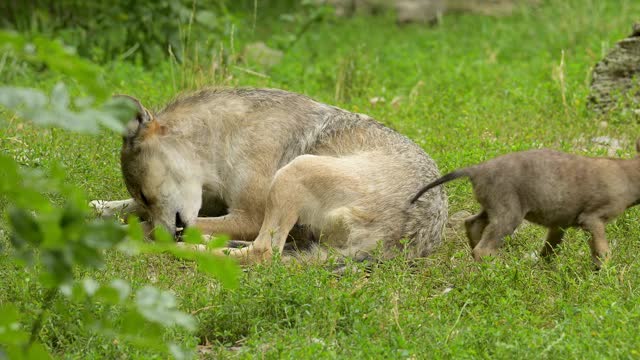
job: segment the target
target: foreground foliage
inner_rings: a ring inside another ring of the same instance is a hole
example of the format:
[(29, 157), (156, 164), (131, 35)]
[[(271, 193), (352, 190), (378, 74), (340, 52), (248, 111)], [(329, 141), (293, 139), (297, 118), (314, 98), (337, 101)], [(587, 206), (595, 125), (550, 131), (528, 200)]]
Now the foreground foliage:
[[(242, 274), (237, 289), (222, 289), (217, 282), (195, 271), (198, 266), (162, 253), (129, 256), (121, 252), (107, 252), (103, 270), (77, 270), (78, 280), (86, 277), (107, 285), (115, 277), (129, 282), (133, 293), (148, 283), (175, 293), (177, 307), (200, 321), (194, 333), (176, 327), (159, 333), (164, 341), (199, 346), (201, 357), (334, 358), (627, 358), (639, 356), (640, 288), (638, 209), (629, 210), (606, 229), (614, 252), (612, 262), (598, 273), (592, 271), (584, 232), (570, 230), (556, 260), (545, 265), (529, 255), (542, 247), (543, 229), (524, 225), (506, 244), (497, 260), (483, 264), (472, 263), (464, 235), (456, 225), (448, 229), (445, 244), (432, 256), (411, 265), (398, 260), (374, 266), (370, 274), (357, 270), (336, 278), (326, 267), (277, 264), (252, 267)], [(108, 93), (129, 93), (159, 107), (178, 90), (204, 84), (270, 86), (301, 92), (349, 110), (367, 113), (415, 140), (435, 159), (443, 172), (512, 151), (544, 147), (604, 157), (610, 147), (598, 145), (593, 139), (602, 136), (621, 141), (615, 156), (634, 157), (634, 141), (640, 130), (635, 113), (620, 111), (600, 118), (585, 111), (590, 68), (617, 40), (627, 35), (640, 6), (636, 1), (544, 1), (542, 5), (507, 18), (491, 18), (460, 14), (445, 17), (440, 28), (396, 27), (390, 17), (322, 21), (313, 24), (286, 52), (281, 64), (270, 70), (250, 67), (229, 57), (224, 64), (182, 67), (168, 60), (149, 70), (124, 62), (107, 63), (102, 70)], [(28, 169), (52, 171), (60, 163), (64, 183), (78, 185), (93, 199), (114, 199), (128, 196), (120, 178), (117, 152), (121, 139), (111, 131), (92, 135), (69, 134), (58, 129), (40, 129), (7, 117), (0, 141), (4, 154)], [(160, 355), (157, 349), (134, 346), (113, 334), (88, 332), (84, 316), (125, 323), (126, 310), (104, 305), (88, 307), (82, 302), (69, 303), (56, 297), (39, 336), (49, 351), (63, 358), (147, 358)], [(16, 302), (26, 324), (36, 319), (46, 291), (5, 253), (0, 256), (0, 303)], [(32, 67), (9, 57), (0, 77), (16, 85), (36, 87), (49, 95), (63, 75), (34, 71)], [(235, 29), (235, 46), (240, 49), (243, 39), (272, 41), (297, 30), (299, 25), (259, 16), (253, 33), (250, 16)], [(451, 214), (477, 211), (468, 182), (462, 181), (447, 185)], [(81, 96), (87, 91), (71, 82), (67, 86), (71, 96)], [(230, 34), (222, 40), (228, 49)]]
[[(189, 356), (189, 352), (173, 341), (167, 347), (160, 340), (164, 327), (175, 327), (194, 332), (197, 323), (193, 317), (176, 309), (177, 304), (174, 295), (151, 286), (144, 286), (135, 291), (135, 296), (131, 298), (132, 289), (128, 281), (113, 276), (102, 284), (89, 276), (77, 277), (76, 269), (101, 270), (105, 267), (103, 252), (121, 249), (131, 253), (168, 251), (181, 258), (194, 259), (203, 270), (217, 276), (227, 285), (235, 285), (235, 267), (226, 259), (220, 259), (204, 254), (191, 254), (166, 243), (144, 244), (141, 227), (133, 218), (128, 230), (113, 220), (86, 220), (88, 215), (87, 200), (77, 187), (64, 183), (63, 169), (56, 164), (45, 171), (21, 166), (15, 157), (0, 155), (0, 199), (8, 205), (7, 212), (9, 240), (13, 249), (5, 263), (37, 279), (38, 291), (27, 291), (24, 295), (42, 294), (42, 301), (30, 327), (20, 306), (21, 299), (7, 299), (0, 303), (0, 358), (23, 359), (40, 359), (49, 357), (49, 352), (39, 341), (40, 331), (59, 294), (65, 297), (57, 304), (76, 303), (88, 308), (81, 312), (81, 327), (92, 333), (116, 336), (129, 343), (182, 358)], [(92, 106), (94, 97), (86, 97), (72, 102), (64, 83), (57, 83), (49, 96), (37, 89), (20, 87), (0, 87), (0, 104), (17, 115), (39, 126), (50, 126), (85, 133), (97, 133), (102, 126), (118, 133), (124, 130), (123, 123), (135, 116), (135, 106), (120, 98), (109, 99), (100, 107)], [(98, 74), (93, 65), (66, 53), (59, 44), (40, 38), (33, 45), (15, 33), (0, 32), (7, 54), (32, 62), (41, 62), (77, 80), (100, 98), (106, 93), (94, 79)], [(124, 315), (119, 322), (106, 317), (93, 318), (89, 312), (95, 307), (116, 307), (124, 310)], [(193, 231), (186, 235), (193, 242), (199, 241), (200, 235)]]

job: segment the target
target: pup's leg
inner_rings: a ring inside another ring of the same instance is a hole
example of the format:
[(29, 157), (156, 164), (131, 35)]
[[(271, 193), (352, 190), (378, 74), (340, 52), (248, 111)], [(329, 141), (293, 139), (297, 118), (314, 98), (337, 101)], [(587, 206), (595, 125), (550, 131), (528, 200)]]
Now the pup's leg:
[(307, 225), (321, 227), (323, 223), (332, 219), (332, 214), (339, 210), (347, 207), (361, 197), (360, 182), (348, 160), (326, 156), (302, 155), (295, 159), (277, 172), (271, 185), (267, 198), (264, 219), (259, 233), (252, 246), (240, 249), (225, 249), (231, 256), (238, 257), (240, 261), (246, 263), (263, 261), (269, 259), (275, 251), (282, 253), (289, 233), (301, 216), (305, 216)]
[(524, 217), (518, 209), (501, 208), (500, 210), (493, 213), (487, 207), (488, 214), (488, 223), (483, 231), (481, 239), (473, 250), (473, 256), (476, 261), (480, 261), (485, 256), (493, 256), (497, 254), (498, 248), (502, 245), (504, 237), (513, 233), (516, 228), (522, 221)]
[(549, 229), (545, 243), (540, 253), (542, 258), (549, 258), (550, 255), (554, 255), (556, 247), (561, 243), (564, 235), (564, 230), (556, 227), (549, 228)]
[(124, 200), (110, 201), (96, 200), (90, 201), (90, 205), (100, 217), (110, 217), (119, 214), (125, 218), (132, 213), (142, 219), (148, 219), (148, 212), (133, 199), (128, 199)]
[(593, 262), (598, 270), (601, 266), (603, 261), (609, 257), (610, 251), (608, 243), (606, 239), (605, 230), (605, 224), (602, 220), (595, 218), (590, 218), (582, 222), (582, 227), (592, 235), (589, 243), (591, 250), (592, 258)]
[(225, 234), (229, 236), (233, 239), (244, 240), (250, 240), (255, 239), (260, 228), (260, 221), (250, 216), (236, 212), (232, 212), (227, 215), (216, 217), (203, 217), (197, 218), (195, 225), (203, 234)]
[(486, 211), (482, 210), (481, 212), (477, 214), (466, 219), (464, 223), (466, 230), (466, 234), (468, 238), (471, 249), (475, 248), (482, 236), (483, 231), (488, 223), (488, 219)]

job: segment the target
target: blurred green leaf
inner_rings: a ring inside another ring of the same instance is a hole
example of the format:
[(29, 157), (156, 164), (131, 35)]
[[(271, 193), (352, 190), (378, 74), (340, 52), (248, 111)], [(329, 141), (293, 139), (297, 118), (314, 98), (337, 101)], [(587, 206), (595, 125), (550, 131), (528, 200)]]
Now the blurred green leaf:
[(121, 279), (115, 279), (110, 282), (109, 288), (113, 289), (117, 292), (119, 300), (123, 301), (128, 298), (131, 292), (131, 288), (128, 282), (125, 281)]
[(207, 245), (207, 248), (211, 249), (220, 248), (224, 247), (230, 241), (230, 237), (228, 235), (224, 234), (218, 234), (220, 235), (216, 235), (211, 238)]
[(182, 238), (185, 243), (198, 244), (202, 244), (203, 242), (202, 234), (201, 234), (200, 230), (194, 227), (187, 227), (184, 231)]
[(135, 298), (138, 312), (144, 316), (147, 320), (152, 321), (165, 326), (179, 326), (188, 330), (194, 331), (196, 327), (195, 319), (191, 316), (181, 312), (176, 309), (177, 304), (174, 295), (168, 292), (159, 290), (151, 286), (145, 286), (137, 291)]
[(28, 338), (28, 334), (23, 330), (20, 323), (21, 315), (15, 305), (11, 304), (0, 304), (0, 344), (19, 344), (23, 342)]
[(197, 12), (195, 16), (195, 20), (199, 23), (208, 28), (211, 29), (215, 28), (217, 24), (217, 18), (216, 16), (213, 12), (205, 10), (201, 10)]
[(81, 281), (81, 283), (83, 288), (85, 292), (88, 296), (93, 296), (100, 288), (100, 284), (95, 280), (90, 278), (86, 278)]
[(54, 87), (52, 91), (50, 100), (51, 104), (54, 109), (62, 111), (67, 109), (69, 105), (70, 101), (69, 94), (64, 84), (59, 82)]
[(138, 217), (133, 215), (129, 215), (127, 222), (127, 228), (128, 236), (133, 240), (141, 243), (144, 239), (144, 233)]
[(108, 249), (113, 247), (120, 242), (123, 241), (126, 234), (126, 231), (122, 225), (110, 220), (94, 220), (86, 225), (81, 241), (86, 245), (91, 248), (99, 250)]
[(0, 89), (0, 104), (17, 112), (24, 108), (30, 109), (33, 108), (41, 108), (47, 105), (47, 96), (40, 90), (7, 86), (2, 86)]
[(36, 342), (36, 343), (31, 344), (31, 345), (28, 350), (24, 359), (29, 360), (38, 360), (53, 359), (46, 349), (42, 344)]
[(15, 247), (21, 248), (28, 244), (37, 247), (42, 241), (43, 237), (38, 224), (33, 214), (26, 210), (19, 208), (13, 207), (8, 210), (9, 221), (13, 229), (11, 240)]
[(161, 243), (169, 244), (174, 243), (174, 239), (165, 228), (159, 226), (154, 228), (153, 233), (154, 238), (156, 242)]
[(224, 287), (233, 288), (237, 287), (240, 274), (240, 268), (234, 259), (230, 257), (224, 257), (198, 252), (195, 257), (196, 262), (198, 265), (198, 269), (203, 272), (213, 276), (221, 282)]
[(180, 345), (174, 343), (170, 343), (169, 346), (169, 351), (172, 356), (177, 360), (182, 360), (191, 359), (195, 358), (195, 354), (193, 350), (181, 347)]

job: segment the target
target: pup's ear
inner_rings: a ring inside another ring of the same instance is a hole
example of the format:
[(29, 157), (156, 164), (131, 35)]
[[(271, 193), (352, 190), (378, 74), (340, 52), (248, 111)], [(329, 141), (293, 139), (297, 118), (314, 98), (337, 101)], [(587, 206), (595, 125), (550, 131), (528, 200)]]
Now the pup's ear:
[(158, 133), (164, 133), (164, 127), (160, 126), (151, 112), (143, 106), (139, 100), (131, 96), (119, 94), (113, 96), (128, 99), (134, 103), (136, 110), (135, 116), (128, 122), (125, 129), (124, 138), (125, 142), (132, 142), (134, 139), (139, 138), (143, 139), (151, 135)]

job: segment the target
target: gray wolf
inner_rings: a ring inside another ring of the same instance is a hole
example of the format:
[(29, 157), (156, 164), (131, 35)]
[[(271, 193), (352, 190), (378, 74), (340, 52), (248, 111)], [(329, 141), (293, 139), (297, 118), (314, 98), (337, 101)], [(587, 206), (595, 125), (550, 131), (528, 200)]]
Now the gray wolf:
[[(475, 259), (479, 260), (485, 255), (495, 255), (505, 236), (511, 235), (524, 218), (550, 229), (540, 255), (546, 259), (562, 241), (565, 227), (579, 227), (591, 233), (590, 247), (594, 264), (599, 268), (610, 252), (605, 235), (605, 224), (629, 208), (640, 203), (640, 156), (630, 159), (600, 158), (585, 157), (545, 149), (519, 152), (504, 155), (477, 165), (456, 170), (428, 184), (417, 193), (412, 202), (418, 199), (430, 189), (447, 182), (462, 177), (469, 177), (477, 200), (483, 207), (478, 214), (465, 220), (466, 233)], [(640, 138), (636, 144), (636, 149), (640, 154)]]
[(226, 234), (246, 247), (224, 249), (226, 253), (248, 263), (269, 259), (275, 251), (282, 253), (293, 228), (303, 229), (304, 242), (294, 238), (295, 244), (310, 243), (314, 254), (326, 258), (328, 248), (343, 256), (364, 260), (377, 251), (384, 259), (401, 252), (412, 258), (429, 255), (440, 243), (442, 230), (447, 216), (447, 199), (443, 190), (435, 191), (411, 206), (407, 201), (421, 185), (421, 179), (436, 179), (439, 175), (436, 164), (421, 148), (407, 138), (365, 115), (353, 113), (315, 101), (305, 96), (275, 89), (206, 89), (181, 96), (157, 113), (150, 112), (137, 99), (138, 115), (128, 123), (121, 150), (121, 169), (127, 189), (132, 199), (114, 202), (93, 201), (92, 205), (106, 216), (118, 211), (133, 212), (149, 220), (149, 227), (162, 226), (173, 234), (179, 234), (181, 228), (194, 226), (206, 234)]

